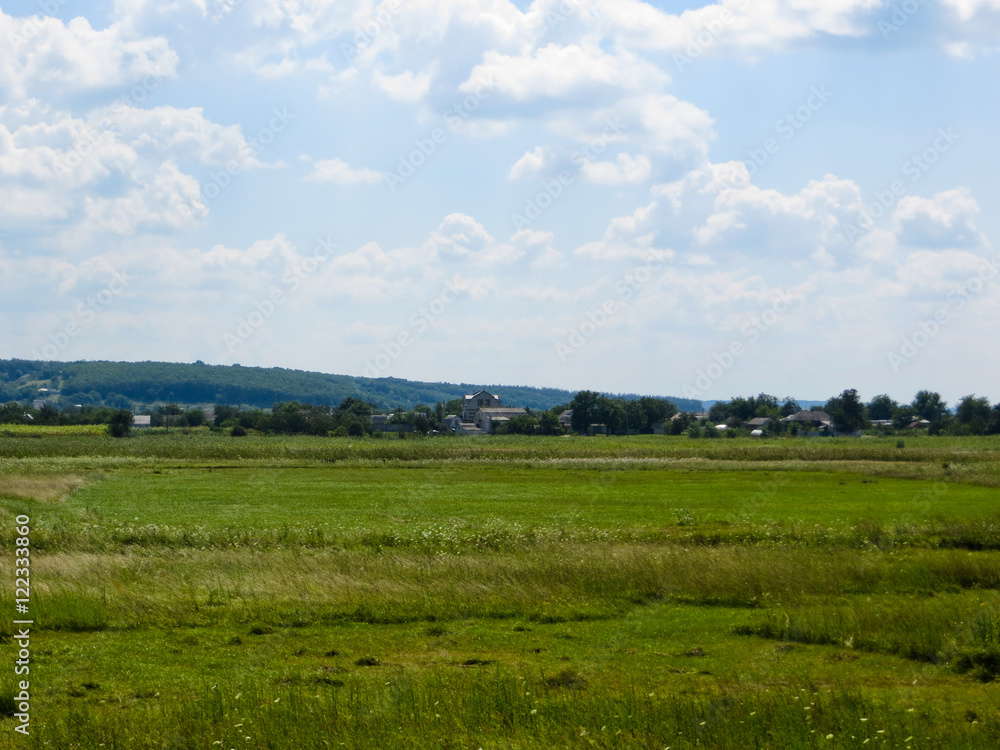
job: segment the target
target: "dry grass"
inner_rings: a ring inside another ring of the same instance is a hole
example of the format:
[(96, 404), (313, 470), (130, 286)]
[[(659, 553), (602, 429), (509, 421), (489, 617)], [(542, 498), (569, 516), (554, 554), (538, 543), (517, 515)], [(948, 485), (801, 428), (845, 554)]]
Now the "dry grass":
[(22, 500), (30, 500), (49, 503), (64, 501), (73, 492), (84, 486), (87, 480), (82, 476), (71, 474), (69, 475), (0, 475), (0, 497)]

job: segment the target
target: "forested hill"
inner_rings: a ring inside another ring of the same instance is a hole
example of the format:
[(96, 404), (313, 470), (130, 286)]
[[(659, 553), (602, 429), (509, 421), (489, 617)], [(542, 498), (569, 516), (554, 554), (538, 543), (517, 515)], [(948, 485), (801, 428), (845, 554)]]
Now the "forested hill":
[[(445, 402), (482, 389), (499, 394), (505, 404), (542, 409), (568, 403), (575, 393), (562, 389), (482, 384), (425, 383), (394, 378), (373, 379), (285, 369), (153, 362), (68, 362), (13, 360), (0, 360), (0, 402), (38, 398), (40, 389), (60, 390), (62, 399), (72, 403), (129, 407), (135, 404), (171, 403), (204, 405), (219, 403), (267, 408), (277, 402), (288, 401), (335, 406), (349, 396), (390, 409), (400, 405), (409, 409), (419, 403), (432, 405), (438, 401)], [(701, 401), (670, 397), (682, 411), (702, 411)]]

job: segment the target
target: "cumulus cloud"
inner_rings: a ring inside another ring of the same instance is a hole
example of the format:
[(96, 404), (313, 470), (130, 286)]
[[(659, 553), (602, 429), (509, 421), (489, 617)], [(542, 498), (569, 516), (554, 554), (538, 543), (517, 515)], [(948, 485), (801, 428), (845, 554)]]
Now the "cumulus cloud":
[(94, 110), (80, 117), (31, 102), (19, 108), (0, 108), (0, 188), (9, 196), (3, 211), (28, 232), (41, 230), (24, 222), (30, 218), (64, 222), (80, 221), (88, 233), (103, 232), (129, 234), (142, 230), (176, 230), (208, 215), (197, 180), (185, 170), (185, 165), (201, 165), (246, 170), (264, 166), (257, 157), (259, 148), (245, 138), (238, 126), (226, 126), (207, 120), (201, 108), (180, 109), (164, 106), (144, 110), (119, 103)]
[(178, 58), (164, 37), (136, 37), (127, 23), (115, 23), (102, 30), (95, 30), (86, 18), (77, 17), (67, 23), (50, 16), (13, 17), (0, 12), (0, 84), (12, 99), (27, 97), (33, 89), (44, 86), (49, 95), (75, 93), (83, 90), (126, 86), (147, 76), (168, 77), (175, 75)]
[(639, 183), (647, 181), (651, 177), (652, 167), (650, 159), (642, 154), (636, 158), (624, 153), (619, 155), (614, 162), (609, 161), (587, 162), (583, 165), (582, 172), (585, 179), (598, 184), (613, 185), (627, 183)]
[(564, 101), (585, 94), (592, 96), (602, 91), (617, 92), (623, 90), (639, 91), (663, 85), (670, 79), (660, 69), (624, 51), (612, 55), (596, 47), (572, 44), (564, 46), (551, 44), (530, 53), (513, 56), (494, 51), (484, 53), (482, 63), (473, 68), (467, 81), (459, 86), (459, 91), (473, 92), (483, 80), (495, 84), (499, 94), (521, 101), (543, 98), (557, 98)]
[(964, 248), (980, 246), (985, 241), (972, 220), (981, 210), (969, 190), (965, 188), (938, 193), (931, 199), (909, 196), (901, 199), (894, 215), (896, 230), (901, 243), (918, 247), (939, 247)]
[(178, 229), (196, 218), (207, 216), (207, 210), (201, 198), (201, 189), (196, 179), (182, 173), (171, 160), (160, 165), (155, 174), (140, 180), (138, 185), (128, 190), (123, 196), (115, 198), (85, 198), (86, 229), (119, 234), (132, 234), (141, 228), (147, 230)]
[(433, 71), (425, 71), (416, 75), (410, 70), (394, 76), (387, 75), (375, 70), (374, 79), (376, 86), (394, 99), (407, 102), (419, 102), (426, 96), (429, 90), (433, 76)]

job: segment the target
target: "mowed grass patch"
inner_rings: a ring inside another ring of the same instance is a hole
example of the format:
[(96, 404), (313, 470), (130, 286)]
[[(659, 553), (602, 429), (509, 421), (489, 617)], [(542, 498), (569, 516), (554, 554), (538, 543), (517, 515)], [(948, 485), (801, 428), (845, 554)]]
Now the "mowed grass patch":
[(649, 435), (611, 438), (506, 436), (396, 439), (267, 436), (255, 435), (237, 439), (202, 428), (154, 434), (139, 432), (124, 441), (101, 435), (39, 434), (32, 437), (0, 436), (0, 459), (41, 457), (143, 458), (195, 461), (265, 461), (269, 460), (402, 462), (455, 461), (503, 462), (572, 459), (703, 459), (713, 461), (777, 462), (782, 461), (863, 461), (897, 463), (949, 463), (956, 467), (979, 463), (995, 464), (1000, 448), (999, 436), (953, 438), (905, 435), (905, 448), (897, 448), (898, 437), (810, 439), (802, 438), (692, 440), (686, 437)]
[(400, 540), (445, 534), (452, 528), (489, 528), (614, 531), (687, 527), (700, 524), (713, 528), (770, 525), (840, 531), (863, 521), (877, 525), (924, 524), (941, 519), (964, 521), (996, 514), (995, 490), (974, 485), (918, 482), (826, 472), (703, 472), (653, 469), (641, 471), (604, 471), (581, 469), (470, 467), (446, 465), (435, 468), (358, 468), (316, 467), (296, 469), (184, 469), (141, 472), (129, 470), (77, 492), (66, 504), (67, 511), (89, 512), (107, 526), (184, 528), (188, 531), (239, 530), (258, 536), (289, 528), (345, 543), (382, 538), (387, 547)]

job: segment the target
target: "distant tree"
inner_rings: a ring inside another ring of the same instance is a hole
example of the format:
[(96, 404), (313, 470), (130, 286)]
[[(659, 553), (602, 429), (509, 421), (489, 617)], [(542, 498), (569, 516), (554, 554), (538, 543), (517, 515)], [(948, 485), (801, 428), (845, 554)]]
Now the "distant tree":
[(697, 421), (692, 413), (686, 412), (681, 414), (675, 419), (671, 419), (665, 426), (665, 431), (669, 431), (670, 435), (680, 435), (687, 431), (693, 427), (697, 430)]
[(158, 414), (159, 413), (166, 416), (178, 416), (184, 414), (182, 409), (177, 403), (171, 403), (157, 407)]
[(239, 419), (240, 411), (237, 407), (220, 404), (216, 404), (214, 408), (215, 415), (214, 422), (216, 426), (220, 426), (227, 421)]
[(609, 434), (619, 434), (626, 428), (626, 415), (624, 403), (617, 399), (611, 399), (602, 395), (598, 401), (598, 422), (606, 425)]
[(188, 426), (197, 427), (205, 423), (205, 414), (203, 410), (195, 408), (184, 413), (183, 420)]
[(120, 438), (128, 437), (131, 432), (133, 421), (133, 416), (130, 410), (121, 409), (114, 412), (111, 416), (108, 423), (108, 430), (111, 437)]
[(527, 415), (520, 415), (511, 418), (504, 424), (498, 426), (494, 431), (498, 434), (511, 434), (532, 435), (537, 434), (539, 425), (539, 419), (533, 416)]
[(825, 411), (833, 418), (835, 426), (839, 431), (852, 433), (869, 425), (864, 404), (860, 401), (857, 391), (852, 388), (844, 391), (838, 396), (829, 400), (825, 406)]
[(957, 408), (955, 417), (958, 424), (965, 428), (970, 434), (985, 434), (990, 423), (991, 415), (991, 408), (988, 399), (984, 397), (976, 398), (973, 393), (962, 398)]
[(888, 395), (883, 394), (875, 397), (871, 400), (867, 406), (868, 416), (870, 420), (888, 420), (892, 419), (895, 412), (899, 407), (898, 403)]
[(53, 406), (49, 404), (44, 404), (39, 410), (36, 417), (36, 421), (40, 424), (51, 425), (59, 424), (60, 420), (60, 412)]
[(708, 421), (714, 425), (724, 423), (733, 415), (730, 402), (722, 401), (717, 401), (709, 408), (708, 415)]
[(913, 406), (920, 418), (933, 422), (942, 420), (946, 412), (947, 405), (938, 393), (922, 390), (917, 393), (912, 403)]
[(25, 409), (20, 403), (14, 402), (9, 402), (0, 406), (0, 424), (19, 424), (25, 421), (23, 416)]
[(987, 426), (987, 434), (993, 435), (994, 434), (1000, 434), (1000, 402), (993, 407), (990, 415), (990, 419)]
[(421, 412), (415, 412), (412, 422), (417, 432), (426, 435), (430, 429), (430, 421), (425, 413)]
[(919, 418), (918, 412), (914, 406), (910, 405), (901, 405), (892, 413), (893, 427), (896, 429), (903, 429)]
[(580, 391), (574, 396), (568, 408), (572, 409), (571, 425), (573, 430), (580, 434), (585, 435), (589, 432), (590, 425), (599, 422), (598, 403), (599, 393), (591, 391)]
[(759, 393), (755, 399), (755, 406), (754, 417), (764, 417), (774, 419), (780, 417), (781, 408), (778, 401), (777, 397), (764, 393)]
[(786, 417), (791, 416), (801, 411), (801, 407), (796, 400), (790, 397), (786, 397), (784, 404), (781, 406), (780, 413), (781, 417)]
[(623, 402), (623, 409), (625, 417), (625, 424), (626, 430), (633, 430), (640, 431), (645, 430), (648, 424), (646, 411), (638, 399)]
[(756, 400), (753, 396), (748, 398), (742, 397), (735, 397), (729, 403), (729, 415), (742, 423), (754, 418), (756, 410)]
[(558, 416), (550, 411), (546, 411), (541, 413), (539, 417), (538, 432), (542, 435), (559, 435), (564, 433), (564, 429), (559, 421)]
[(342, 418), (347, 415), (351, 415), (357, 417), (360, 422), (371, 422), (372, 407), (370, 404), (354, 397), (348, 397), (341, 402), (337, 407), (335, 411), (336, 415)]

